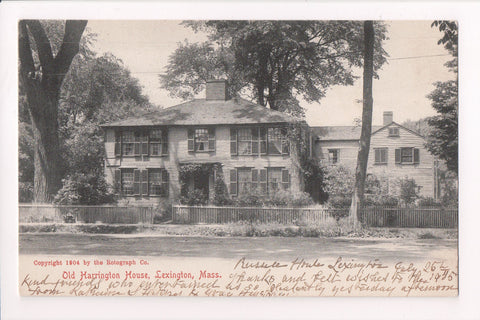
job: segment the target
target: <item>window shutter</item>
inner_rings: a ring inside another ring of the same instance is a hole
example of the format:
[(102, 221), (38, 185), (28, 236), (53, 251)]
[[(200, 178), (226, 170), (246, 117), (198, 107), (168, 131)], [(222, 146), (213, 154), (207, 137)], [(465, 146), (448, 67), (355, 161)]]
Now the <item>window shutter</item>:
[(134, 133), (134, 155), (137, 156), (141, 155), (141, 137), (140, 132), (136, 131)]
[(215, 151), (215, 128), (210, 128), (208, 129), (208, 133), (209, 141), (208, 139), (209, 145), (209, 151)]
[(188, 150), (189, 152), (193, 152), (194, 150), (194, 129), (188, 129)]
[(381, 155), (381, 150), (379, 149), (375, 149), (375, 163), (379, 163), (381, 162), (381, 158), (380, 153)]
[(140, 171), (139, 169), (135, 169), (134, 172), (134, 183), (133, 187), (134, 191), (134, 195), (140, 195)]
[(260, 128), (260, 154), (265, 155), (267, 154), (267, 128)]
[(120, 157), (121, 155), (121, 135), (120, 131), (116, 130), (115, 133), (115, 150), (114, 152), (116, 157)]
[(268, 192), (267, 191), (267, 170), (265, 169), (260, 169), (260, 191), (264, 193)]
[(235, 169), (231, 169), (230, 172), (230, 194), (233, 195), (237, 195), (237, 170)]
[(168, 196), (169, 186), (169, 173), (167, 170), (163, 169), (162, 172), (162, 189), (161, 191), (163, 196)]
[(282, 154), (284, 155), (288, 155), (289, 153), (289, 148), (290, 150), (289, 145), (290, 145), (288, 140), (287, 139), (283, 139), (282, 142)]
[(121, 170), (119, 169), (115, 169), (114, 174), (114, 190), (115, 194), (121, 194)]
[(413, 154), (414, 158), (414, 163), (417, 164), (420, 162), (420, 153), (418, 148), (414, 148), (414, 156)]
[(401, 149), (395, 149), (395, 162), (396, 164), (400, 164), (401, 162)]
[(258, 187), (258, 169), (253, 169), (251, 170), (252, 176), (252, 188), (253, 192), (256, 192), (256, 190)]
[(142, 136), (142, 145), (141, 150), (142, 155), (147, 156), (149, 155), (148, 144), (149, 138), (148, 131), (145, 131)]
[(252, 154), (254, 155), (258, 155), (259, 153), (259, 128), (253, 128), (251, 129), (252, 133)]
[(168, 130), (166, 127), (163, 131), (162, 129), (162, 155), (168, 155)]
[(142, 170), (141, 173), (141, 193), (143, 196), (147, 196), (149, 195), (148, 184), (148, 171), (146, 170)]
[(233, 128), (230, 128), (230, 149), (231, 155), (237, 155), (237, 129)]
[(284, 189), (286, 190), (290, 188), (290, 178), (289, 171), (286, 169), (282, 169), (282, 184)]

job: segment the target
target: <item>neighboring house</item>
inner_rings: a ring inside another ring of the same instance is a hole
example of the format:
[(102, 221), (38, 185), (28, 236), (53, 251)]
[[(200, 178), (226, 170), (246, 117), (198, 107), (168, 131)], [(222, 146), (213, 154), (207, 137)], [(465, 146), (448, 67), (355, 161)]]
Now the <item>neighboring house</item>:
[[(218, 175), (221, 174), (231, 196), (235, 196), (255, 190), (262, 192), (271, 192), (279, 189), (300, 188), (300, 177), (290, 154), (290, 145), (286, 134), (288, 125), (299, 121), (284, 113), (268, 109), (240, 98), (229, 99), (226, 88), (226, 82), (221, 80), (207, 82), (205, 99), (197, 99), (141, 116), (103, 125), (105, 132), (105, 172), (107, 181), (115, 186), (116, 192), (131, 204), (154, 204), (159, 198), (178, 198), (182, 192), (187, 193), (197, 189), (202, 191), (211, 200)], [(200, 165), (203, 169), (185, 177), (180, 175), (188, 169)]]
[[(437, 189), (435, 158), (424, 146), (425, 140), (423, 136), (393, 121), (393, 114), (390, 110), (383, 113), (383, 126), (373, 126), (372, 131), (367, 173), (375, 175), (380, 181), (386, 184), (390, 191), (397, 187), (394, 182), (406, 177), (414, 179), (422, 196), (435, 198), (438, 194)], [(314, 140), (313, 155), (327, 164), (336, 165), (342, 165), (355, 172), (361, 130), (360, 126), (311, 127)]]

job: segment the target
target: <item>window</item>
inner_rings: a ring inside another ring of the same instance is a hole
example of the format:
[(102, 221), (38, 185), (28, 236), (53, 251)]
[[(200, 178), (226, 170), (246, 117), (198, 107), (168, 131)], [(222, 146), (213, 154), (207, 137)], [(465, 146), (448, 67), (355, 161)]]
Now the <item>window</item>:
[(238, 169), (238, 193), (241, 194), (246, 194), (252, 191), (252, 170), (249, 168), (240, 168), (242, 169)]
[(199, 128), (195, 129), (188, 129), (188, 152), (206, 152), (215, 151), (215, 132), (214, 128)]
[(388, 154), (388, 149), (386, 148), (376, 148), (374, 149), (375, 155), (375, 164), (387, 164)]
[(122, 156), (153, 156), (168, 155), (168, 133), (167, 129), (155, 129), (149, 130), (143, 129), (134, 131), (130, 130), (116, 132), (115, 155), (119, 157)]
[(149, 131), (149, 154), (152, 156), (157, 156), (164, 155), (168, 154), (168, 139), (166, 130), (156, 129), (154, 129)]
[(164, 196), (168, 195), (168, 172), (164, 169), (148, 169), (148, 194), (152, 196)]
[(405, 147), (403, 148), (395, 149), (395, 163), (398, 164), (418, 164), (420, 161), (420, 150), (417, 148), (409, 147)]
[(116, 193), (125, 196), (168, 196), (168, 171), (160, 168), (146, 169), (143, 170), (130, 168), (115, 169), (115, 186)]
[(246, 127), (248, 128), (230, 128), (230, 138), (231, 144), (230, 150), (232, 155), (264, 155), (268, 154), (273, 155), (285, 155), (289, 154), (289, 142), (287, 136), (287, 132), (286, 128)]
[[(285, 130), (282, 128), (268, 128), (267, 143), (267, 150), (268, 154), (282, 154), (282, 151), (285, 143), (286, 146), (286, 137), (285, 139), (286, 134)], [(287, 153), (289, 152), (284, 152)]]
[(340, 151), (339, 149), (328, 149), (328, 159), (330, 164), (334, 164), (338, 163), (339, 159), (339, 155)]
[(280, 168), (269, 168), (268, 171), (268, 191), (270, 192), (274, 192), (279, 190), (281, 186), (282, 178), (282, 169)]
[(238, 154), (241, 155), (248, 155), (252, 154), (252, 133), (253, 129), (251, 128), (240, 128), (242, 129), (238, 129)]
[(230, 170), (230, 195), (239, 195), (253, 193), (258, 193), (265, 194), (268, 192), (274, 192), (282, 189), (287, 190), (290, 186), (290, 176), (288, 170), (281, 168), (267, 168), (263, 169), (245, 168), (238, 168)]
[(413, 148), (402, 148), (401, 151), (401, 162), (404, 163), (409, 163), (413, 162)]
[(133, 195), (134, 193), (134, 169), (121, 169), (121, 190), (123, 195)]
[(389, 136), (392, 137), (398, 137), (399, 135), (399, 128), (397, 127), (390, 127), (388, 128)]
[(122, 155), (127, 156), (133, 156), (134, 154), (135, 137), (133, 131), (123, 131), (121, 136), (122, 148)]

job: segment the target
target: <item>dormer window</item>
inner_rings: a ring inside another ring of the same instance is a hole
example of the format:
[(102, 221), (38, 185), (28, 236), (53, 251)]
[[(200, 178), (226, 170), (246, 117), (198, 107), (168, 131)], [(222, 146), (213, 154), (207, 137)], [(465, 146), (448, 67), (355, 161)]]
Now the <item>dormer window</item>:
[(389, 136), (392, 137), (398, 137), (399, 135), (399, 128), (397, 127), (391, 127), (387, 129), (389, 130)]

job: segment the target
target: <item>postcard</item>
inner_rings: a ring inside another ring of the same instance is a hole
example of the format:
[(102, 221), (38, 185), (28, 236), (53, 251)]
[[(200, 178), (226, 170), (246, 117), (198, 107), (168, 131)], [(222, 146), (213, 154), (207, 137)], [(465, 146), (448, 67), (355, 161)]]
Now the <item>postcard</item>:
[(34, 20), (18, 20), (19, 224), (19, 291), (21, 296), (87, 296), (322, 297), (359, 296), (377, 297), (458, 296), (458, 38), (459, 30), (457, 20), (388, 21), (316, 20)]

